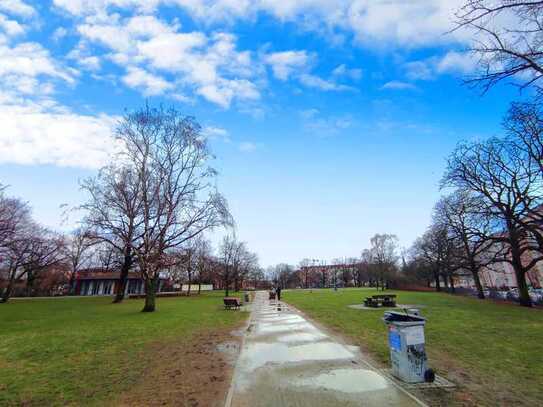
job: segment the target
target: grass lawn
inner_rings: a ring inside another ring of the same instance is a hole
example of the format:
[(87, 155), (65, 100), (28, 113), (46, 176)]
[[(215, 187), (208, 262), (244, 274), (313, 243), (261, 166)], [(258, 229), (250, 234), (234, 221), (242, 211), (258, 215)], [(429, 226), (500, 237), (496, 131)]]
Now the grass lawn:
[[(464, 405), (541, 405), (543, 398), (543, 311), (470, 298), (439, 293), (396, 291), (386, 291), (397, 294), (399, 304), (420, 304), (422, 315), (427, 318), (426, 340), (430, 366), (460, 385), (454, 396), (456, 403)], [(382, 320), (383, 310), (360, 310), (348, 308), (349, 304), (361, 304), (364, 297), (377, 294), (376, 289), (342, 289), (337, 292), (330, 290), (296, 290), (284, 292), (284, 300), (300, 309), (313, 318), (348, 337), (372, 354), (377, 361), (388, 364), (388, 350), (386, 330)]]
[(64, 298), (13, 300), (6, 304), (0, 304), (0, 405), (98, 405), (111, 404), (116, 396), (129, 389), (141, 379), (143, 371), (153, 357), (153, 350), (189, 342), (193, 335), (230, 329), (240, 324), (248, 315), (243, 312), (229, 312), (222, 309), (222, 292), (204, 294), (200, 296), (157, 299), (157, 311), (153, 313), (140, 313), (144, 300), (127, 300), (121, 304), (111, 304), (111, 298)]

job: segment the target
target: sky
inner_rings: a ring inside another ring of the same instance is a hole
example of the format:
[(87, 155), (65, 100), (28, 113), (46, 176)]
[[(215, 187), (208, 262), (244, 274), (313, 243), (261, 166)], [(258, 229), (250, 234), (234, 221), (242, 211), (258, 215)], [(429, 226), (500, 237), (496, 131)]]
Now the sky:
[[(216, 0), (0, 0), (0, 183), (9, 186), (8, 193), (30, 202), (36, 220), (54, 229), (69, 230), (78, 220), (63, 216), (64, 208), (81, 204), (85, 197), (78, 187), (81, 180), (96, 173), (113, 149), (112, 134), (122, 115), (146, 104), (171, 106), (198, 119), (216, 157), (212, 164), (219, 170), (218, 187), (226, 197), (236, 222), (236, 235), (258, 254), (263, 267), (282, 262), (296, 264), (304, 258), (327, 260), (359, 256), (375, 233), (396, 233), (402, 247), (408, 247), (430, 222), (432, 207), (440, 195), (439, 183), (448, 155), (459, 141), (483, 138), (499, 134), (501, 118), (520, 92), (513, 86), (499, 86), (484, 94), (463, 84), (462, 79), (476, 72), (476, 59), (466, 52), (470, 35), (461, 31), (449, 33), (459, 0)], [(222, 233), (218, 231), (211, 237), (216, 241)]]

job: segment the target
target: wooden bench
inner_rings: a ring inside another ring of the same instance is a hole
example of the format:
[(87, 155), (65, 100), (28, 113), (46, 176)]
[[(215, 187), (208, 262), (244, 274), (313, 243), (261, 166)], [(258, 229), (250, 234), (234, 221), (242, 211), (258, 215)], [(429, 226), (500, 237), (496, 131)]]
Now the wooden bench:
[(396, 307), (396, 295), (391, 294), (389, 295), (375, 295), (371, 297), (366, 297), (363, 304), (367, 307), (377, 308), (382, 306), (383, 307)]
[(225, 309), (239, 309), (241, 306), (241, 301), (236, 297), (225, 297), (223, 300)]

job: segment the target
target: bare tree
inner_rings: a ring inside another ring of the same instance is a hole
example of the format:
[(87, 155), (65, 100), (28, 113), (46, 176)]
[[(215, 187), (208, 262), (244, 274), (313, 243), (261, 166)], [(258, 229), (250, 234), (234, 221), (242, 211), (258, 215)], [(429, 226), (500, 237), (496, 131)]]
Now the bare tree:
[(467, 191), (457, 191), (452, 194), (443, 198), (436, 204), (434, 212), (434, 222), (444, 229), (448, 231), (448, 235), (456, 249), (452, 251), (456, 257), (454, 261), (454, 268), (460, 270), (466, 270), (470, 272), (475, 284), (479, 298), (484, 299), (484, 293), (479, 274), (480, 270), (496, 261), (496, 252), (493, 247), (493, 242), (489, 237), (492, 233), (492, 222), (481, 213), (481, 203)]
[(134, 263), (134, 251), (133, 247), (141, 232), (140, 223), (142, 219), (141, 213), (142, 203), (140, 191), (141, 186), (135, 169), (122, 165), (112, 164), (102, 168), (96, 177), (87, 179), (81, 184), (81, 188), (88, 194), (87, 202), (80, 207), (88, 212), (84, 222), (92, 232), (94, 238), (109, 245), (116, 250), (122, 259), (114, 303), (120, 303), (124, 298), (128, 274)]
[(11, 238), (8, 244), (3, 247), (3, 255), (2, 255), (4, 266), (7, 270), (7, 286), (4, 291), (0, 302), (4, 303), (7, 302), (12, 294), (15, 282), (26, 279), (26, 283), (27, 295), (32, 295), (34, 282), (41, 272), (52, 266), (59, 264), (62, 259), (61, 250), (63, 242), (60, 237), (34, 223), (30, 217), (20, 221)]
[(531, 101), (522, 103), (513, 103), (503, 121), (503, 126), (506, 132), (506, 142), (514, 146), (509, 150), (511, 154), (524, 163), (523, 170), (525, 179), (531, 179), (528, 183), (516, 184), (518, 197), (522, 200), (526, 215), (518, 220), (524, 228), (528, 230), (537, 244), (539, 253), (543, 254), (543, 129), (543, 114), (540, 103)]
[(230, 286), (234, 280), (240, 261), (240, 254), (245, 243), (237, 241), (236, 235), (226, 235), (223, 239), (219, 247), (219, 260), (221, 264), (221, 277), (225, 291), (225, 296), (229, 295)]
[(30, 208), (28, 204), (19, 199), (5, 196), (4, 191), (4, 187), (0, 186), (0, 250), (4, 250), (16, 236), (19, 230), (30, 221)]
[(201, 236), (197, 236), (197, 241), (195, 253), (196, 259), (196, 267), (198, 279), (198, 294), (201, 294), (201, 290), (202, 280), (206, 279), (210, 280), (212, 269), (212, 250), (211, 243), (207, 240)]
[(433, 222), (423, 236), (416, 240), (412, 247), (411, 252), (412, 257), (427, 265), (427, 269), (431, 272), (435, 285), (436, 291), (441, 291), (441, 280), (447, 287), (451, 282), (454, 271), (458, 269), (457, 265), (454, 263), (456, 247), (454, 241), (450, 238), (447, 227), (445, 225)]
[(376, 275), (377, 288), (378, 290), (380, 284), (383, 291), (386, 288), (388, 279), (397, 266), (396, 264), (398, 259), (397, 252), (398, 244), (398, 240), (396, 236), (391, 234), (375, 234), (370, 240), (371, 246), (369, 250), (370, 263), (375, 267)]
[(531, 256), (527, 261), (524, 257), (537, 251), (538, 247), (524, 221), (529, 214), (528, 209), (542, 198), (536, 194), (531, 194), (540, 184), (539, 174), (533, 174), (531, 163), (527, 162), (524, 154), (520, 154), (515, 145), (502, 139), (493, 138), (485, 142), (467, 143), (459, 145), (448, 161), (448, 166), (442, 182), (443, 186), (452, 187), (472, 192), (482, 203), (482, 216), (494, 221), (493, 232), (488, 238), (505, 251), (502, 260), (511, 264), (515, 272), (519, 291), (520, 303), (524, 306), (531, 306), (532, 302), (529, 295), (525, 274), (543, 260), (542, 254)]
[(41, 276), (39, 275), (49, 268), (60, 265), (64, 259), (63, 255), (64, 249), (64, 240), (61, 236), (42, 227), (37, 226), (33, 228), (27, 247), (26, 259), (22, 267), (23, 271), (17, 278), (21, 278), (23, 275), (26, 279), (27, 291), (26, 295), (29, 296), (33, 295), (35, 280)]
[(174, 109), (165, 110), (146, 107), (125, 117), (119, 125), (117, 134), (124, 147), (123, 157), (126, 165), (130, 167), (139, 185), (139, 196), (141, 207), (138, 224), (137, 240), (133, 247), (134, 254), (137, 258), (140, 272), (145, 282), (146, 297), (143, 312), (152, 312), (156, 309), (155, 298), (161, 272), (168, 263), (167, 252), (173, 248), (180, 247), (186, 242), (208, 229), (232, 223), (225, 199), (215, 190), (214, 181), (217, 172), (207, 165), (212, 157), (205, 138), (201, 136), (200, 127), (193, 118), (183, 116)]
[(252, 273), (260, 269), (259, 262), (257, 254), (250, 251), (244, 246), (241, 251), (240, 255), (240, 259), (236, 280), (236, 289), (243, 287), (244, 281), (249, 279)]
[(457, 25), (456, 30), (469, 30), (473, 35), (471, 52), (479, 59), (480, 72), (467, 80), (468, 83), (481, 86), (485, 92), (499, 82), (509, 79), (514, 79), (522, 89), (535, 83), (537, 87), (543, 73), (543, 1), (533, 0), (514, 1), (508, 0), (466, 0), (465, 4), (456, 14)]
[(299, 264), (300, 269), (302, 273), (302, 279), (304, 283), (304, 288), (309, 288), (309, 282), (311, 271), (310, 265), (312, 264), (312, 260), (308, 258), (304, 258)]
[(91, 234), (86, 229), (78, 228), (71, 233), (67, 238), (67, 240), (64, 246), (64, 256), (67, 262), (70, 266), (69, 279), (69, 290), (70, 294), (73, 294), (75, 289), (75, 278), (78, 271), (90, 265), (93, 255), (92, 248), (96, 243)]

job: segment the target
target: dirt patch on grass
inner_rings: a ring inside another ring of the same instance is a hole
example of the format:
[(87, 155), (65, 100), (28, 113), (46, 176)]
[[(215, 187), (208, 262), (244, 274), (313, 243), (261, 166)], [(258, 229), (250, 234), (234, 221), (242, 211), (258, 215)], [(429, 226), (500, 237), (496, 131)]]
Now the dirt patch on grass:
[[(197, 333), (188, 340), (181, 340), (174, 342), (152, 344), (147, 350), (146, 362), (143, 375), (133, 388), (121, 396), (113, 405), (120, 406), (166, 406), (211, 407), (224, 405), (225, 398), (229, 388), (235, 361), (239, 352), (240, 337), (233, 336), (229, 331), (207, 331)], [(224, 351), (225, 343), (228, 351)]]

